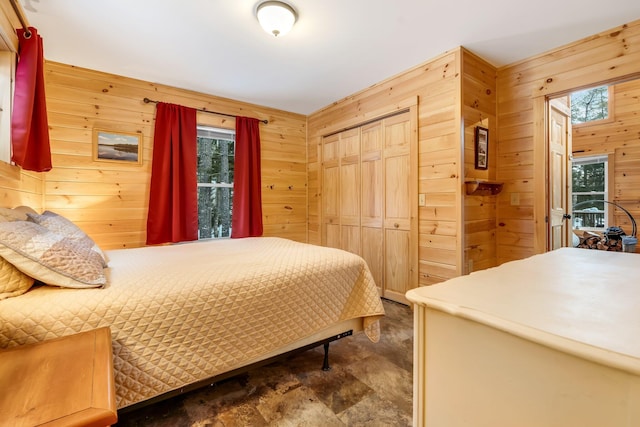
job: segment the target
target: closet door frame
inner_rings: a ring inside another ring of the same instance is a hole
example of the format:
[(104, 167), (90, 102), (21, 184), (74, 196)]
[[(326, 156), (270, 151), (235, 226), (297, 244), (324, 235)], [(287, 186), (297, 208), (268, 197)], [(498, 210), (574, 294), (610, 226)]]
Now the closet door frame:
[[(378, 122), (382, 124), (384, 120), (400, 114), (409, 113), (410, 131), (410, 170), (408, 179), (409, 183), (410, 204), (409, 233), (409, 262), (410, 270), (408, 274), (409, 280), (404, 291), (400, 292), (386, 292), (384, 281), (387, 262), (384, 258), (385, 246), (385, 219), (384, 215), (386, 191), (385, 187), (384, 154), (382, 154), (382, 191), (381, 200), (383, 212), (381, 232), (382, 232), (382, 268), (381, 279), (383, 283), (376, 282), (382, 296), (402, 303), (409, 304), (404, 294), (408, 290), (419, 286), (419, 254), (418, 247), (419, 243), (418, 202), (418, 115), (417, 98), (413, 98), (404, 102), (404, 108), (396, 107), (393, 112), (383, 113), (374, 118), (353, 123), (352, 126), (331, 132), (322, 137), (320, 155), (321, 153), (319, 177), (320, 181), (320, 226), (321, 244), (325, 246), (341, 247), (344, 241), (342, 237), (336, 237), (335, 232), (342, 229), (339, 206), (341, 197), (340, 190), (343, 186), (334, 182), (327, 182), (326, 169), (337, 167), (337, 180), (341, 180), (340, 163), (340, 152), (343, 148), (338, 144), (327, 151), (324, 144), (328, 140), (339, 141), (341, 133), (357, 129), (360, 134), (359, 168), (360, 182), (357, 183), (360, 212), (361, 217), (359, 231), (360, 246), (357, 254), (363, 256), (364, 247), (363, 242), (364, 236), (363, 229), (369, 222), (362, 220), (362, 167), (363, 161), (367, 161), (367, 154), (363, 153), (362, 146), (361, 131), (364, 127)], [(326, 196), (338, 201), (338, 206), (334, 207), (338, 215), (329, 214), (326, 210)], [(346, 225), (352, 225), (352, 219)], [(326, 231), (330, 228), (334, 233)], [(384, 139), (384, 130), (381, 138)]]

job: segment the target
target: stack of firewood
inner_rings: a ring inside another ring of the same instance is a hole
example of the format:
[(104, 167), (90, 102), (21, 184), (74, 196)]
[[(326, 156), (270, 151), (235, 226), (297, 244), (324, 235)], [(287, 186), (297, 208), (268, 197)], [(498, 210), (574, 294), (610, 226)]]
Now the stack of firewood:
[(623, 251), (621, 238), (608, 238), (592, 232), (584, 231), (582, 237), (580, 237), (580, 242), (577, 247), (579, 248), (592, 249), (602, 250), (609, 251)]

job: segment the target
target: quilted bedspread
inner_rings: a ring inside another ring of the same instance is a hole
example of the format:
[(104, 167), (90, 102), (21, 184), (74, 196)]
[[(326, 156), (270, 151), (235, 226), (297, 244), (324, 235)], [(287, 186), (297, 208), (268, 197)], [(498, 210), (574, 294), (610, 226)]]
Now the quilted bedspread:
[(257, 238), (205, 241), (177, 245), (106, 251), (109, 261), (107, 286), (102, 289), (65, 289), (46, 286), (35, 287), (23, 295), (0, 301), (0, 349), (67, 335), (108, 325), (112, 330), (117, 403), (121, 408), (236, 368), (251, 360), (317, 332), (337, 322), (363, 317), (365, 332), (373, 342), (379, 338), (378, 319), (385, 313), (366, 262), (359, 257), (344, 251), (299, 243), (282, 238)]

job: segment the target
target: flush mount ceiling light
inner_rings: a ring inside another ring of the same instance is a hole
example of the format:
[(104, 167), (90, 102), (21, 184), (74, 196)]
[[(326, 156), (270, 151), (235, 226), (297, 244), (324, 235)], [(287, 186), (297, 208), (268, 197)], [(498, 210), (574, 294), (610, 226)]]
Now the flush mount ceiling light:
[(297, 18), (297, 15), (294, 9), (289, 5), (280, 1), (265, 1), (258, 6), (256, 14), (259, 22), (263, 29), (268, 33), (276, 37), (283, 36), (291, 30)]

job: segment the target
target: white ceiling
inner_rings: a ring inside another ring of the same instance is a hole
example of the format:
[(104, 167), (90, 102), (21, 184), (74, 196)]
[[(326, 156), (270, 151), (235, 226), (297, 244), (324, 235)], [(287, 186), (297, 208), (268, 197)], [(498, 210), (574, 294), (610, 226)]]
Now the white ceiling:
[(640, 0), (286, 0), (298, 11), (298, 21), (291, 32), (282, 38), (274, 38), (263, 31), (254, 16), (258, 0), (20, 0), (29, 21), (43, 35), (45, 59), (304, 114), (309, 114), (342, 98), (421, 63), (457, 46), (464, 46), (499, 67), (640, 18)]

